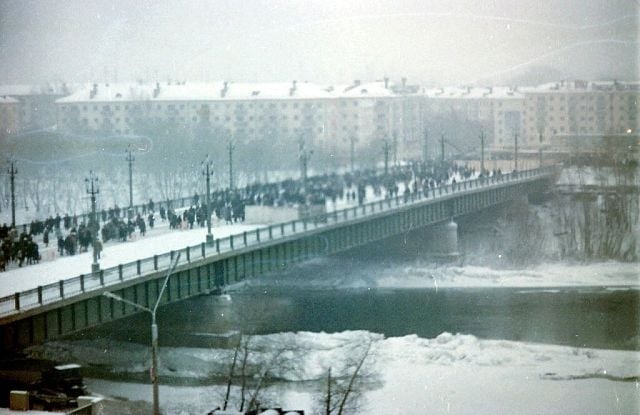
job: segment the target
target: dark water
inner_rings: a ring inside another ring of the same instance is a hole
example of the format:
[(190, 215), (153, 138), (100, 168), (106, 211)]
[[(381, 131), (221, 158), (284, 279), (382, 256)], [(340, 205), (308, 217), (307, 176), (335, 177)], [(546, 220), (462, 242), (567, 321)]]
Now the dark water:
[[(191, 342), (189, 333), (220, 333), (240, 327), (245, 331), (260, 334), (301, 331), (324, 332), (339, 332), (347, 330), (365, 330), (391, 337), (413, 334), (426, 338), (433, 338), (443, 332), (470, 334), (485, 339), (499, 339), (596, 348), (640, 350), (640, 290), (608, 290), (600, 288), (579, 288), (544, 290), (513, 288), (457, 289), (405, 289), (401, 290), (379, 289), (340, 289), (260, 288), (232, 294), (230, 300), (209, 296), (200, 297), (163, 308), (158, 317), (161, 344), (167, 346), (199, 346)], [(149, 319), (147, 315), (140, 315), (100, 329), (103, 334), (113, 338), (148, 343)]]

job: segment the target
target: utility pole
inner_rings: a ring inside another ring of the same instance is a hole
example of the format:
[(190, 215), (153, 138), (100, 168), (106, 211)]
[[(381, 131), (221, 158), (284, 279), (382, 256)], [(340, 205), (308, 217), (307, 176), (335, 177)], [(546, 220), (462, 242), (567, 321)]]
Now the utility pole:
[(234, 186), (233, 175), (233, 152), (235, 148), (235, 144), (233, 138), (230, 138), (227, 144), (228, 153), (229, 165), (229, 190), (233, 190)]
[(443, 134), (442, 132), (440, 141), (441, 149), (441, 162), (444, 163), (445, 159), (445, 145), (444, 132)]
[(424, 132), (423, 143), (422, 155), (423, 161), (426, 165), (428, 158), (428, 131), (426, 128)]
[(133, 161), (135, 161), (135, 157), (132, 154), (131, 148), (130, 145), (126, 151), (128, 154), (126, 158), (126, 161), (128, 161), (129, 173), (129, 209), (133, 209), (133, 196), (132, 187), (132, 169)]
[(517, 131), (514, 135), (514, 172), (517, 172), (518, 168), (518, 135)]
[(16, 227), (15, 212), (15, 175), (19, 172), (15, 166), (15, 162), (12, 158), (10, 161), (10, 167), (8, 171), (10, 178), (11, 201), (12, 217), (12, 227)]
[(85, 178), (86, 192), (90, 194), (91, 202), (91, 215), (89, 228), (91, 229), (92, 244), (93, 250), (93, 262), (91, 267), (92, 273), (96, 273), (100, 271), (98, 260), (98, 252), (97, 241), (98, 225), (96, 211), (96, 195), (100, 193), (99, 186), (99, 180), (91, 170), (89, 176), (90, 177)]
[(211, 225), (210, 192), (210, 178), (212, 171), (213, 163), (209, 159), (208, 154), (203, 164), (203, 170), (202, 174), (206, 179), (206, 207), (205, 211), (207, 223), (207, 230), (206, 241), (207, 245), (213, 245), (214, 240), (211, 231)]
[(481, 131), (480, 137), (481, 143), (481, 166), (480, 164), (481, 175), (484, 175), (485, 168), (484, 167), (485, 154), (484, 150), (485, 146), (485, 140), (484, 131)]
[(304, 137), (300, 135), (299, 144), (299, 154), (301, 173), (303, 191), (306, 195), (307, 189), (307, 185), (308, 163), (310, 158), (314, 151), (307, 151), (306, 149)]
[(388, 174), (388, 167), (389, 159), (390, 145), (389, 140), (385, 138), (383, 141), (384, 162), (384, 172), (385, 178)]

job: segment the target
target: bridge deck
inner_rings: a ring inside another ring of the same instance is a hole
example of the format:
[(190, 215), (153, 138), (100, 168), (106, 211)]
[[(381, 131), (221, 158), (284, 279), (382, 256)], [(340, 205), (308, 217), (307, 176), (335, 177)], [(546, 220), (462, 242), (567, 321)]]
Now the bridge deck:
[[(164, 253), (146, 250), (155, 245), (155, 241), (146, 239), (134, 244), (122, 244), (123, 249), (132, 255), (132, 261), (103, 269), (98, 273), (73, 276), (68, 275), (80, 268), (90, 270), (91, 254), (68, 258), (69, 262), (59, 261), (61, 268), (51, 263), (25, 268), (24, 274), (15, 272), (16, 280), (10, 281), (3, 276), (0, 293), (0, 318), (4, 318), (94, 291), (98, 294), (112, 286), (127, 281), (139, 280), (150, 274), (155, 274), (169, 267), (172, 257), (178, 250), (182, 252), (180, 265), (196, 260), (213, 258), (234, 254), (234, 250), (263, 246), (287, 238), (303, 237), (309, 233), (327, 228), (343, 226), (352, 222), (365, 220), (369, 217), (392, 213), (413, 205), (460, 196), (494, 188), (502, 188), (549, 177), (555, 173), (552, 169), (526, 171), (459, 183), (430, 190), (427, 195), (420, 192), (411, 195), (410, 199), (405, 201), (403, 197), (381, 200), (333, 212), (311, 220), (298, 220), (270, 226), (246, 226), (237, 234), (229, 234), (238, 228), (230, 227), (225, 231), (219, 228), (214, 235), (218, 238), (212, 246), (193, 242), (204, 241), (206, 230), (200, 229), (185, 233), (185, 239), (176, 241), (176, 245), (160, 245), (160, 249), (165, 249)], [(101, 265), (112, 265), (107, 254)], [(172, 249), (176, 252), (166, 252)]]

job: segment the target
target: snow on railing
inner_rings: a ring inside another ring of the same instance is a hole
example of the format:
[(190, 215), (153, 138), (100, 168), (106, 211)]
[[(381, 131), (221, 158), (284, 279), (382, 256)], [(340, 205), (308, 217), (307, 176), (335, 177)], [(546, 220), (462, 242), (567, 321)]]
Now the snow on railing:
[[(272, 225), (214, 240), (212, 246), (204, 243), (183, 248), (179, 264), (185, 264), (239, 249), (260, 244), (334, 224), (345, 222), (357, 218), (393, 209), (399, 206), (431, 199), (435, 199), (452, 194), (482, 188), (488, 188), (506, 183), (548, 175), (556, 172), (552, 166), (536, 169), (484, 177), (452, 184), (417, 191), (410, 194), (384, 199), (315, 216)], [(0, 298), (0, 316), (6, 316), (80, 295), (86, 292), (99, 290), (124, 281), (132, 280), (153, 272), (163, 271), (168, 268), (177, 252), (172, 251), (167, 253), (156, 255), (102, 270), (96, 273), (84, 274)]]

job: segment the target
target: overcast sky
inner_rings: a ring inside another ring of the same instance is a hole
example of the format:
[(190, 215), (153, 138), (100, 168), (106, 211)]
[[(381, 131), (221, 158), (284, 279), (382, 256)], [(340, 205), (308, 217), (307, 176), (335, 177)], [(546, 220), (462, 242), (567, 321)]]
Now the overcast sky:
[(179, 79), (183, 80), (286, 81), (293, 79), (327, 83), (371, 79), (408, 77), (410, 81), (432, 84), (465, 84), (498, 75), (507, 76), (534, 66), (551, 66), (572, 77), (591, 78), (638, 78), (639, 0), (212, 0), (208, 1), (88, 0), (14, 1), (0, 0), (0, 83), (25, 83), (63, 80), (69, 82)]

